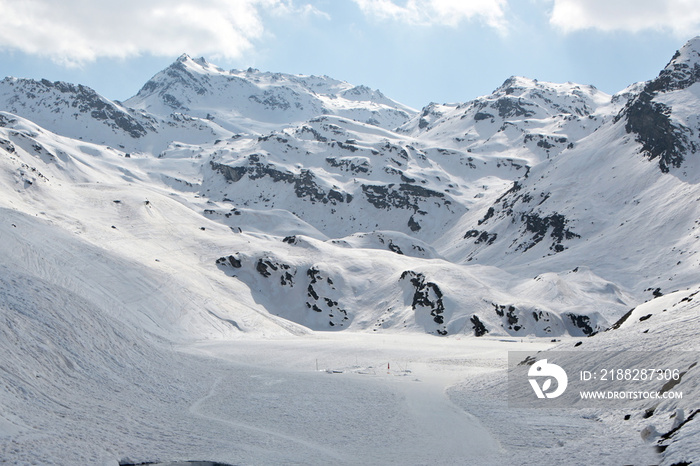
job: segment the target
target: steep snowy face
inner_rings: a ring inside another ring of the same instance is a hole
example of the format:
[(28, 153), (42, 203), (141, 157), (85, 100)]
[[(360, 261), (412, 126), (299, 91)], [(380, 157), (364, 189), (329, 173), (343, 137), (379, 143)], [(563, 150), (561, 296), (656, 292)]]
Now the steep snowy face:
[(514, 271), (542, 267), (558, 270), (586, 265), (597, 274), (648, 296), (657, 288), (664, 292), (696, 284), (696, 269), (700, 264), (698, 240), (700, 206), (696, 201), (700, 196), (697, 153), (698, 146), (700, 94), (696, 77), (698, 40), (694, 39), (680, 51), (658, 78), (627, 90), (628, 102), (615, 118), (605, 120), (597, 130), (550, 162), (539, 164), (494, 202), (466, 214), (460, 227), (451, 232), (452, 249), (440, 251), (453, 259), (502, 266)]
[(8, 77), (0, 81), (0, 108), (32, 120), (45, 127), (74, 138), (78, 138), (92, 133), (94, 138), (101, 137), (114, 140), (118, 138), (139, 140), (155, 129), (151, 120), (101, 96), (89, 87), (61, 82), (38, 81), (29, 79), (21, 79)]
[(681, 49), (677, 51), (673, 58), (656, 79), (652, 81), (653, 91), (660, 92), (666, 92), (685, 89), (700, 81), (700, 36), (697, 36), (686, 43)]
[(615, 119), (624, 121), (626, 131), (635, 135), (636, 141), (642, 144), (642, 153), (650, 160), (657, 160), (661, 172), (668, 173), (671, 168), (680, 168), (687, 164), (686, 171), (694, 166), (686, 163), (687, 153), (694, 154), (700, 146), (699, 134), (700, 122), (697, 112), (700, 94), (700, 36), (691, 40), (677, 52), (657, 78), (648, 82), (637, 96), (629, 102)]
[(161, 117), (127, 107), (120, 103), (105, 98), (89, 87), (61, 82), (40, 81), (7, 77), (0, 82), (0, 109), (28, 119), (55, 133), (75, 139), (118, 148), (130, 152), (144, 152), (157, 154), (168, 146), (171, 141), (175, 140), (193, 144), (199, 144), (215, 139), (231, 136), (231, 132), (226, 130), (209, 120), (184, 115), (180, 113), (170, 113)]
[(511, 77), (490, 95), (461, 104), (430, 105), (399, 130), (424, 138), (439, 139), (445, 144), (483, 154), (507, 152), (515, 156), (526, 158), (533, 164), (573, 147), (577, 141), (600, 126), (611, 102), (611, 97), (593, 87), (570, 83), (560, 84), (550, 83), (519, 77)]
[(175, 112), (212, 120), (235, 132), (265, 131), (269, 129), (307, 120), (325, 114), (339, 115), (386, 128), (394, 128), (404, 123), (415, 111), (386, 97), (378, 91), (374, 91), (364, 86), (355, 87), (349, 83), (326, 77), (308, 76), (261, 72), (255, 69), (225, 71), (201, 58), (193, 59), (183, 54), (177, 61), (147, 82), (137, 95), (126, 101), (126, 105), (160, 115), (166, 115)]

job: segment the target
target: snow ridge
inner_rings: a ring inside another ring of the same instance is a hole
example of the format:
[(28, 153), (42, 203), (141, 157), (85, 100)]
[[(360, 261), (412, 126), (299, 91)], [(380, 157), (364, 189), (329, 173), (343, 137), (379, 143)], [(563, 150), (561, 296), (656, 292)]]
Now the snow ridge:
[(282, 125), (301, 122), (323, 114), (330, 114), (343, 116), (389, 129), (394, 128), (404, 123), (415, 111), (386, 97), (378, 91), (374, 91), (364, 86), (356, 86), (327, 77), (308, 76), (261, 72), (255, 69), (226, 71), (201, 59), (193, 59), (183, 54), (177, 61), (148, 81), (136, 95), (126, 101), (125, 105), (160, 115), (166, 115), (174, 111), (219, 122), (229, 130), (238, 131), (239, 125), (261, 131)]

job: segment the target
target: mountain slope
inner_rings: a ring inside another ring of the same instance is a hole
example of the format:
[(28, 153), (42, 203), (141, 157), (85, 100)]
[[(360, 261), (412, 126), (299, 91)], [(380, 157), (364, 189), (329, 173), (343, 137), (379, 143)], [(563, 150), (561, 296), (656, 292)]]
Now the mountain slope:
[[(615, 117), (607, 119), (597, 130), (552, 160), (533, 167), (528, 176), (516, 181), (497, 201), (465, 216), (461, 225), (449, 234), (451, 246), (440, 251), (451, 259), (503, 266), (513, 271), (529, 269), (563, 269), (586, 265), (599, 274), (639, 293), (660, 288), (665, 292), (696, 283), (694, 272), (700, 263), (697, 255), (699, 182), (695, 149), (700, 128), (696, 108), (700, 104), (695, 70), (698, 66), (697, 39), (688, 43), (657, 78), (644, 85), (640, 93), (631, 98)], [(487, 243), (477, 242), (482, 236), (496, 239)]]
[(560, 84), (545, 82), (515, 76), (508, 79), (490, 95), (460, 104), (431, 104), (423, 109), (421, 113), (400, 128), (401, 131), (423, 139), (435, 140), (450, 147), (466, 150), (474, 154), (498, 154), (528, 160), (528, 165), (534, 165), (576, 145), (577, 141), (596, 130), (614, 107), (610, 96), (593, 87), (570, 83)]
[(82, 140), (121, 149), (127, 152), (140, 152), (157, 154), (164, 149), (174, 140), (195, 144), (230, 136), (230, 132), (206, 120), (173, 113), (160, 117), (129, 108), (118, 102), (111, 101), (85, 86), (61, 82), (37, 81), (28, 79), (6, 78), (0, 82), (0, 109), (28, 119), (53, 132), (78, 140)]
[(389, 129), (402, 125), (415, 111), (386, 97), (378, 91), (325, 77), (291, 75), (279, 73), (264, 73), (254, 69), (226, 71), (201, 59), (193, 59), (184, 54), (169, 67), (149, 80), (136, 95), (125, 102), (127, 106), (160, 115), (166, 115), (176, 112), (217, 122), (232, 132), (268, 131), (274, 128), (307, 120), (322, 115), (337, 115)]
[[(163, 158), (127, 157), (119, 151), (85, 143), (74, 147), (71, 139), (55, 135), (21, 118), (3, 114), (6, 122), (0, 130), (2, 148), (3, 206), (45, 219), (59, 231), (66, 230), (88, 246), (125, 260), (157, 277), (155, 283), (162, 283), (175, 273), (172, 283), (151, 295), (154, 305), (129, 307), (137, 317), (147, 309), (148, 319), (159, 322), (158, 308), (180, 309), (180, 314), (167, 317), (167, 329), (161, 336), (214, 337), (242, 332), (258, 333), (299, 332), (288, 320), (315, 330), (355, 329), (361, 331), (409, 330), (440, 334), (468, 333), (560, 335), (566, 333), (582, 334), (600, 330), (633, 302), (622, 292), (604, 284), (587, 291), (586, 281), (598, 279), (584, 274), (552, 277), (556, 289), (564, 282), (568, 291), (540, 300), (541, 291), (524, 280), (479, 266), (471, 270), (445, 261), (424, 241), (392, 230), (331, 239), (286, 210), (266, 211), (237, 206), (230, 200), (215, 201), (201, 197), (192, 187), (204, 180), (196, 180), (201, 153), (180, 148), (179, 157), (169, 153)], [(59, 245), (68, 240), (63, 235), (49, 234)], [(90, 273), (96, 280), (105, 279), (109, 272)], [(608, 308), (602, 314), (595, 305), (606, 301)], [(88, 294), (89, 300), (104, 301), (105, 296)], [(507, 291), (512, 285), (522, 289), (517, 295)], [(191, 303), (186, 306), (171, 305), (172, 300)], [(162, 323), (149, 331), (161, 334)], [(96, 284), (83, 291), (104, 289)], [(319, 239), (300, 236), (304, 231)], [(81, 294), (79, 286), (72, 291)]]
[[(32, 214), (44, 212), (63, 229), (91, 230), (84, 238), (93, 245), (140, 262), (167, 247), (184, 253), (178, 260), (204, 283), (212, 283), (228, 321), (239, 322), (235, 314), (270, 316), (270, 329), (285, 325), (275, 315), (314, 329), (417, 330), (440, 334), (552, 335), (594, 333), (649, 296), (694, 284), (697, 264), (697, 184), (693, 153), (697, 137), (697, 39), (685, 46), (657, 79), (610, 97), (589, 86), (547, 83), (511, 77), (492, 94), (461, 105), (428, 107), (408, 121), (411, 111), (373, 91), (328, 78), (223, 70), (209, 63), (183, 56), (145, 85), (139, 94), (124, 104), (110, 102), (85, 88), (57, 83), (4, 80), (6, 106), (61, 130), (56, 135), (13, 113), (1, 113), (0, 143), (7, 190), (5, 206)], [(669, 125), (670, 146), (644, 124), (661, 119)], [(75, 138), (84, 123), (92, 139), (112, 139), (117, 145), (90, 144)], [(313, 287), (316, 269), (335, 284), (322, 294)], [(210, 309), (213, 314), (195, 312), (188, 319), (206, 319), (222, 312)], [(117, 143), (122, 139), (142, 150), (133, 152)], [(196, 300), (207, 300), (208, 291), (198, 288)], [(400, 120), (405, 125), (397, 132), (386, 129)], [(245, 304), (237, 312), (226, 301)]]

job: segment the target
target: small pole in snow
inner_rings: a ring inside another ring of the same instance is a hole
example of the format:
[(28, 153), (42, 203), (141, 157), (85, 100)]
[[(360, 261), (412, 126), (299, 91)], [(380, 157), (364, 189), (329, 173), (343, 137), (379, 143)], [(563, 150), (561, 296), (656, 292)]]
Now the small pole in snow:
[(389, 375), (390, 371), (390, 364), (388, 361), (387, 366), (387, 372)]

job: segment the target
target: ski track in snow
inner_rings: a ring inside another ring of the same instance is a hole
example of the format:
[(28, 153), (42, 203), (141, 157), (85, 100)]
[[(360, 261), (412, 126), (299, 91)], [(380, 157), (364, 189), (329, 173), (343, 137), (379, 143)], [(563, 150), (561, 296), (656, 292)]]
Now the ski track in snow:
[[(254, 432), (262, 437), (274, 437), (287, 442), (298, 445), (302, 450), (302, 455), (311, 458), (322, 454), (324, 458), (332, 458), (334, 462), (348, 462), (348, 458), (339, 455), (331, 449), (319, 444), (313, 443), (302, 438), (286, 434), (273, 430), (258, 427), (252, 424), (237, 421), (230, 417), (224, 417), (219, 414), (214, 414), (217, 412), (221, 413), (226, 411), (221, 407), (228, 402), (232, 396), (236, 396), (230, 392), (232, 391), (220, 386), (229, 380), (224, 377), (220, 377), (215, 380), (207, 394), (193, 403), (189, 408), (190, 412), (205, 419), (224, 424), (237, 430), (241, 429)], [(234, 377), (240, 377), (239, 374)]]
[[(350, 342), (332, 336), (315, 338), (310, 344), (311, 348), (291, 342), (279, 343), (254, 342), (256, 348), (266, 350), (272, 359), (258, 358), (256, 363), (242, 367), (238, 365), (247, 355), (234, 355), (235, 350), (247, 351), (242, 345), (225, 343), (206, 345), (208, 355), (237, 359), (235, 374), (217, 379), (206, 396), (196, 401), (190, 409), (196, 414), (237, 428), (241, 427), (295, 442), (298, 446), (313, 450), (304, 461), (315, 464), (314, 453), (324, 452), (327, 456), (317, 464), (325, 464), (329, 456), (341, 464), (461, 464), (465, 458), (482, 460), (500, 451), (500, 446), (476, 417), (470, 415), (457, 406), (446, 396), (445, 389), (458, 375), (430, 369), (431, 363), (402, 360), (395, 350), (388, 351), (386, 347), (369, 357), (367, 345), (378, 337), (370, 335)], [(387, 369), (385, 364), (344, 366), (349, 355), (377, 360), (395, 356), (394, 369)], [(317, 351), (322, 351), (325, 362), (334, 362), (332, 372), (308, 370)], [(266, 399), (276, 408), (268, 415), (261, 405), (248, 401), (250, 397)], [(414, 371), (395, 369), (404, 363), (417, 367)], [(307, 368), (301, 372), (294, 361), (308, 361)], [(252, 418), (243, 405), (258, 406)], [(274, 430), (259, 428), (256, 424), (267, 424), (272, 419)], [(406, 346), (407, 340), (391, 340), (400, 347)], [(299, 406), (304, 407), (303, 412), (295, 412)], [(242, 424), (241, 418), (251, 420)], [(256, 373), (246, 373), (253, 368)]]

